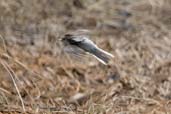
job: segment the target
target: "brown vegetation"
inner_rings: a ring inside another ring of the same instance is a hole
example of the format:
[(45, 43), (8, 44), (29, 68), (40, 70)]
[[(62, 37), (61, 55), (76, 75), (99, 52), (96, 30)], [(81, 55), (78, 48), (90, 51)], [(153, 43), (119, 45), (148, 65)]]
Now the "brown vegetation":
[[(29, 114), (32, 113), (45, 113), (49, 114), (54, 113), (84, 114), (167, 114), (171, 113), (171, 14), (171, 4), (170, 0), (145, 0), (141, 1), (131, 0), (0, 0), (0, 55), (0, 113), (21, 113), (24, 111)], [(91, 31), (91, 39), (100, 47), (112, 53), (116, 57), (107, 67), (92, 58), (82, 59), (74, 59), (62, 52), (61, 44), (57, 39), (67, 32), (78, 30), (79, 29), (87, 29)]]

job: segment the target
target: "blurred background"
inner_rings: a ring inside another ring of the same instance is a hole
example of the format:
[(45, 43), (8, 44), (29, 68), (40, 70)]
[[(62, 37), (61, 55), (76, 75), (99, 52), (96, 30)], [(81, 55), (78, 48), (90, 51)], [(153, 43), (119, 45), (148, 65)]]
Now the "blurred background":
[[(0, 89), (0, 112), (5, 113), (20, 113), (24, 111), (27, 113), (44, 113), (51, 114), (51, 113), (92, 114), (167, 114), (171, 113), (171, 0), (0, 0)], [(66, 33), (75, 31), (80, 29), (88, 29), (90, 32), (90, 38), (101, 48), (111, 53), (115, 56), (110, 65), (104, 66), (96, 60), (92, 58), (83, 59), (73, 58), (63, 53), (61, 44), (58, 39)]]

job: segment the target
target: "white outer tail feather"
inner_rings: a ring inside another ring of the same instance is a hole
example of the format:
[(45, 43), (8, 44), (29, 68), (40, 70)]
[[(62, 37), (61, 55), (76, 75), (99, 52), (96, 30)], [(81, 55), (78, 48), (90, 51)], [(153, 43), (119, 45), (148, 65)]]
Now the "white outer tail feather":
[[(102, 52), (108, 56), (112, 58), (114, 58), (114, 56), (110, 53), (109, 53), (98, 47), (96, 47), (98, 50)], [(107, 63), (98, 57), (92, 54), (90, 55), (92, 55), (99, 61), (105, 65), (107, 65)]]
[(98, 49), (107, 55), (113, 58), (115, 57), (112, 55), (112, 54), (105, 51), (100, 48), (97, 47)]
[(105, 65), (107, 65), (107, 63), (103, 61), (103, 60), (92, 54), (90, 55), (92, 55), (99, 61)]

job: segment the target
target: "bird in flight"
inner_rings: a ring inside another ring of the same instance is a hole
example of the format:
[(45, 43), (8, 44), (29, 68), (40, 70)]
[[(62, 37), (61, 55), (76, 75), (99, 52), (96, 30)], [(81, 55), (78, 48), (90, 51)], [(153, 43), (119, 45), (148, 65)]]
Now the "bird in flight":
[(62, 41), (63, 45), (67, 47), (68, 45), (70, 49), (71, 47), (72, 49), (72, 50), (74, 49), (73, 53), (74, 52), (78, 53), (81, 52), (81, 51), (91, 54), (93, 56), (99, 61), (105, 65), (107, 65), (109, 63), (110, 59), (114, 57), (111, 53), (105, 51), (97, 46), (94, 42), (90, 40), (88, 36), (77, 34), (79, 35), (74, 34), (70, 33), (72, 34), (65, 34), (64, 37), (63, 36), (60, 40)]

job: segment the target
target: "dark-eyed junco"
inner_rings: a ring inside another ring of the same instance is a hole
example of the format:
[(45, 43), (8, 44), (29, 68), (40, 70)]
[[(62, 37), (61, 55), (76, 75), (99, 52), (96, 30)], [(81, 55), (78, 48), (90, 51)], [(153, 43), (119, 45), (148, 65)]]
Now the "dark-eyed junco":
[(64, 37), (60, 39), (64, 45), (64, 46), (68, 46), (72, 47), (72, 45), (75, 49), (77, 48), (83, 50), (83, 51), (88, 53), (92, 55), (98, 60), (105, 65), (107, 65), (110, 59), (114, 57), (113, 55), (103, 50), (97, 46), (94, 42), (90, 40), (88, 36), (82, 35), (78, 34), (80, 35), (71, 34), (68, 34), (64, 35)]

